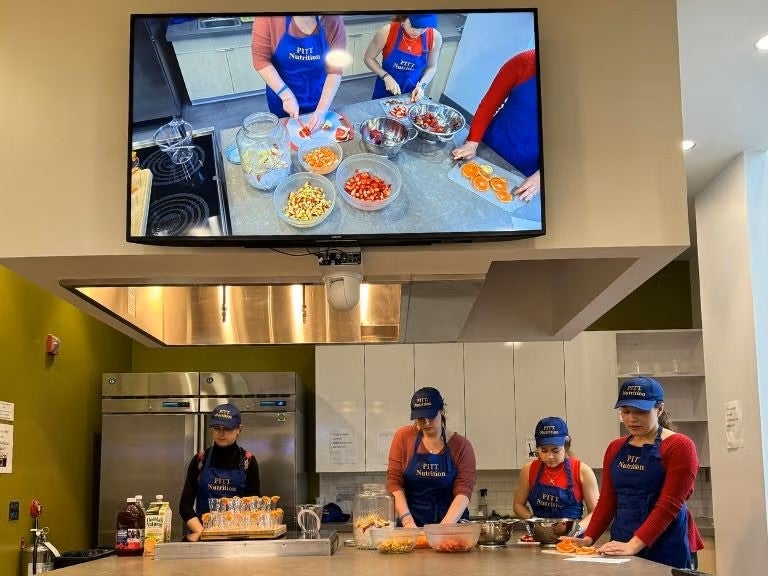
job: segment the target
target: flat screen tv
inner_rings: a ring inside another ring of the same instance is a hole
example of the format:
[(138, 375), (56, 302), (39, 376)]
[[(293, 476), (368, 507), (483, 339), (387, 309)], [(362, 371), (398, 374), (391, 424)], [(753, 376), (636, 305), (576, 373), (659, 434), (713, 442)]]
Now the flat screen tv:
[(254, 247), (380, 245), (507, 240), (545, 234), (537, 10), (511, 9), (399, 14), (349, 12), (345, 13), (159, 14), (131, 16), (130, 113), (127, 189), (127, 241), (147, 244)]

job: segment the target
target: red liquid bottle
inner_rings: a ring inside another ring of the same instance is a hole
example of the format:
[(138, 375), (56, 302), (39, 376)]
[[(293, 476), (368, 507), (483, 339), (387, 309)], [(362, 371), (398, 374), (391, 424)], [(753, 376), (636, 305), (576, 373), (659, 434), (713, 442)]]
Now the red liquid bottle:
[(127, 498), (126, 503), (120, 511), (117, 516), (115, 544), (115, 551), (118, 556), (139, 556), (143, 555), (144, 547), (144, 515), (140, 508), (137, 506), (135, 498)]

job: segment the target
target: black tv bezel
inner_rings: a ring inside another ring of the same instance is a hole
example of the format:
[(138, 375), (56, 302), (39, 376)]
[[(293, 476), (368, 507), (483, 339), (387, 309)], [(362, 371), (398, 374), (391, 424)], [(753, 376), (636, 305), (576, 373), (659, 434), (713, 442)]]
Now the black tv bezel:
[[(130, 235), (131, 215), (131, 165), (130, 154), (133, 144), (132, 135), (134, 33), (134, 20), (142, 18), (156, 18), (215, 16), (267, 16), (286, 15), (283, 11), (230, 12), (219, 11), (205, 12), (131, 13), (130, 18), (128, 129), (128, 141), (126, 159), (126, 204), (125, 235), (127, 243), (146, 245), (178, 247), (197, 247), (294, 248), (366, 247), (381, 246), (418, 246), (440, 244), (500, 242), (533, 238), (546, 235), (545, 174), (540, 52), (540, 40), (537, 7), (525, 8), (491, 8), (411, 10), (410, 13), (529, 13), (533, 15), (535, 46), (539, 142), (539, 154), (541, 159), (540, 174), (541, 230), (507, 231), (423, 233), (346, 234), (258, 236), (177, 236), (173, 237), (145, 236), (134, 236)], [(393, 10), (321, 11), (292, 11), (289, 15), (353, 15), (357, 14), (390, 15), (398, 12)]]

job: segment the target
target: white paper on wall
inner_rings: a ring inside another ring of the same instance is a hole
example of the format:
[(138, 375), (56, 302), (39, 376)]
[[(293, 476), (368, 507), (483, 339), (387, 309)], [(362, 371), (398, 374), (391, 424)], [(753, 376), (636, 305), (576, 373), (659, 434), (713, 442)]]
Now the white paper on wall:
[(0, 420), (9, 421), (11, 422), (14, 421), (14, 403), (0, 401)]
[(726, 434), (727, 448), (730, 450), (744, 447), (743, 416), (741, 402), (740, 400), (733, 400), (725, 403), (725, 412)]
[(7, 424), (0, 424), (0, 473), (12, 473), (13, 438), (13, 425)]
[(335, 465), (350, 465), (359, 463), (356, 456), (355, 443), (355, 437), (349, 429), (338, 429), (336, 430), (331, 430), (329, 434), (329, 443), (328, 445), (330, 462)]

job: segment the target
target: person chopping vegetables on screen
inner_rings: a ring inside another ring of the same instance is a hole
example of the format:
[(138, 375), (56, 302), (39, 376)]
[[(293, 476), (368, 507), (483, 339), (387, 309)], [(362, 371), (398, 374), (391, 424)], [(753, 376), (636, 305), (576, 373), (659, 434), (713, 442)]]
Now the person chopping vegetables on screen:
[(474, 158), (481, 140), (527, 178), (512, 194), (527, 202), (540, 192), (540, 147), (536, 50), (529, 50), (520, 53), (508, 60), (500, 69), (480, 103), (472, 121), (466, 142), (452, 151), (454, 160)]
[[(442, 42), (442, 36), (436, 28), (438, 21), (436, 14), (419, 13), (396, 16), (391, 23), (384, 25), (374, 36), (364, 54), (365, 65), (378, 76), (374, 86), (372, 100), (391, 95), (410, 94), (411, 101), (415, 102), (425, 96), (425, 89), (436, 73)], [(381, 64), (376, 60), (381, 53), (382, 57)]]
[(254, 67), (267, 84), (266, 93), (269, 111), (280, 117), (289, 116), (297, 120), (300, 114), (313, 113), (305, 124), (310, 132), (321, 126), (340, 85), (343, 68), (335, 66), (328, 62), (328, 56), (331, 51), (344, 51), (346, 47), (346, 32), (342, 17), (330, 15), (318, 16), (286, 16), (256, 17), (253, 24), (251, 52)]
[(434, 523), (451, 524), (462, 518), (468, 518), (468, 506), (475, 483), (476, 465), (474, 450), (469, 440), (455, 432), (449, 432), (446, 427), (445, 403), (439, 391), (431, 387), (425, 387), (415, 392), (411, 399), (411, 419), (415, 422), (397, 429), (390, 445), (387, 473), (387, 489), (393, 494), (398, 522), (403, 526), (421, 526)]

